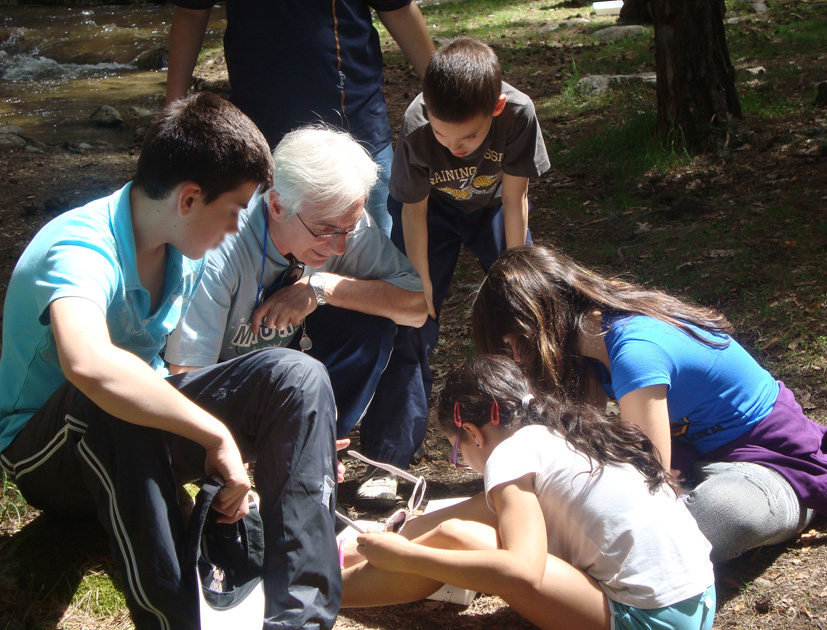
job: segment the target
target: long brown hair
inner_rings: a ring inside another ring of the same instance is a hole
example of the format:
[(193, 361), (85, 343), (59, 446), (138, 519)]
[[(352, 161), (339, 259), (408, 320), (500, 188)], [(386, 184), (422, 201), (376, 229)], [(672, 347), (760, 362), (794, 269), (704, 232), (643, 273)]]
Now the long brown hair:
[(456, 368), (447, 379), (439, 397), (438, 416), (442, 430), (451, 437), (459, 431), (454, 421), (455, 407), (459, 412), (462, 422), (482, 426), (490, 422), (492, 405), (495, 400), (498, 408), (499, 428), (510, 433), (528, 425), (543, 425), (558, 433), (576, 450), (601, 466), (612, 464), (631, 464), (643, 475), (651, 493), (665, 484), (678, 493), (677, 481), (662, 466), (655, 447), (646, 435), (635, 425), (607, 419), (592, 406), (563, 404), (553, 397), (538, 391), (532, 392), (528, 378), (513, 360), (503, 355), (480, 355)]
[(727, 319), (715, 310), (693, 305), (659, 291), (648, 289), (617, 278), (602, 276), (581, 266), (560, 252), (540, 246), (522, 246), (509, 249), (495, 262), (481, 286), (473, 306), (472, 319), (475, 342), (479, 353), (494, 353), (508, 350), (503, 336), (510, 334), (516, 336), (522, 367), (539, 388), (568, 401), (585, 399), (588, 375), (593, 368), (579, 353), (578, 342), (588, 319), (596, 310), (648, 315), (675, 327), (698, 341), (711, 345), (726, 345), (726, 339), (719, 342), (700, 336), (689, 324), (716, 334), (730, 333), (732, 328)]

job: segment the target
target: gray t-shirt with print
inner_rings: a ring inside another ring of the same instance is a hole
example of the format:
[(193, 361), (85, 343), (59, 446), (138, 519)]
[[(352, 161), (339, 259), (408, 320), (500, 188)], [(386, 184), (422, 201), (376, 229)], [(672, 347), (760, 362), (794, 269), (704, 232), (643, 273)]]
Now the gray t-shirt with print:
[[(216, 249), (208, 253), (206, 271), (186, 315), (168, 339), (164, 357), (168, 363), (185, 366), (204, 366), (230, 359), (261, 348), (284, 346), (290, 343), (296, 331), (292, 326), (282, 331), (262, 327), (257, 336), (252, 333), (250, 322), (260, 281), (264, 288), (271, 286), (290, 264), (277, 250), (268, 233), (265, 258), (263, 248), (266, 230), (262, 197), (257, 193), (239, 219), (238, 233), (230, 236)], [(323, 266), (317, 269), (305, 268), (304, 275), (318, 270), (365, 280), (382, 280), (406, 290), (422, 291), (421, 280), (409, 261), (370, 219), (365, 212), (355, 228), (369, 227), (348, 241), (344, 254), (328, 258)]]
[(467, 212), (500, 203), (502, 174), (528, 178), (537, 177), (549, 169), (550, 163), (532, 101), (528, 96), (503, 81), (502, 90), (507, 100), (503, 111), (492, 119), (491, 129), (479, 148), (467, 156), (457, 157), (437, 141), (431, 127), (422, 94), (417, 96), (406, 111), (394, 155), (389, 186), (391, 196), (403, 203), (415, 203), (432, 194)]

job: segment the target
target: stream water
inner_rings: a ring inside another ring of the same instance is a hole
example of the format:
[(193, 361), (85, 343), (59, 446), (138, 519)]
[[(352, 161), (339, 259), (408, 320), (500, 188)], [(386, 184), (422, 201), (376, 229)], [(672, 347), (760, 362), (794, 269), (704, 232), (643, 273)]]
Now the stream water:
[[(0, 8), (0, 126), (15, 125), (22, 127), (26, 134), (43, 142), (84, 141), (100, 137), (116, 140), (118, 131), (94, 128), (88, 118), (100, 105), (109, 105), (121, 110), (131, 106), (146, 109), (159, 109), (162, 105), (166, 77), (164, 52), (174, 7), (170, 4), (158, 5), (62, 7), (13, 6)], [(226, 22), (223, 6), (212, 11), (205, 44), (216, 45), (220, 42)], [(140, 69), (141, 58), (154, 57), (156, 70)]]

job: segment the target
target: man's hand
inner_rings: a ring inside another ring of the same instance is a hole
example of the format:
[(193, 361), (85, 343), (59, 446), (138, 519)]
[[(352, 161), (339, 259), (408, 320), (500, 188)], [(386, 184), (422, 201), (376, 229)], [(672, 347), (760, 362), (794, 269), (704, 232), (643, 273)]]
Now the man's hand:
[(436, 319), (437, 317), (434, 306), (433, 301), (433, 287), (430, 278), (427, 279), (423, 278), (422, 280), (424, 295), (428, 310), (428, 313), (431, 318)]
[(207, 475), (220, 475), (224, 481), (224, 486), (219, 492), (212, 504), (212, 509), (223, 515), (215, 520), (222, 523), (232, 523), (242, 518), (248, 514), (247, 496), (251, 486), (245, 467), (235, 443), (228, 433), (228, 437), (216, 446), (207, 450), (205, 465)]
[(295, 328), (299, 327), (306, 317), (318, 307), (313, 290), (309, 285), (308, 277), (304, 277), (293, 284), (277, 291), (258, 306), (253, 313), (251, 321), (251, 327), (253, 334), (259, 334), (260, 327), (265, 327), (278, 330), (285, 330), (291, 325)]

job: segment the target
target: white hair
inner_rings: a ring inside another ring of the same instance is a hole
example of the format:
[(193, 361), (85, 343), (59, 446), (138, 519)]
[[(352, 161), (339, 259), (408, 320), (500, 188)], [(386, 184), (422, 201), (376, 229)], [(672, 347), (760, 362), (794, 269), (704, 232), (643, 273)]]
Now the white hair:
[(274, 170), (273, 190), (278, 194), (279, 202), (288, 217), (311, 208), (324, 212), (330, 218), (342, 216), (364, 195), (366, 205), (369, 193), (378, 178), (378, 166), (367, 151), (348, 133), (321, 125), (310, 125), (292, 131), (285, 135), (273, 152)]

